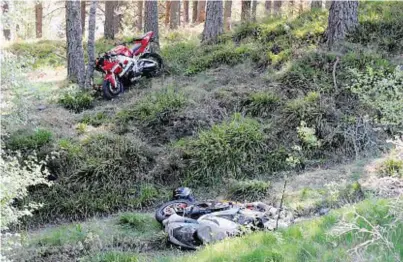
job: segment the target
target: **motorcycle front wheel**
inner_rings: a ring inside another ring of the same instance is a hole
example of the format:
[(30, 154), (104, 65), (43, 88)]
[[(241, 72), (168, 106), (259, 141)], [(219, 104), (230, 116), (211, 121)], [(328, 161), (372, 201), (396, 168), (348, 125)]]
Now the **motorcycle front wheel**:
[(113, 98), (114, 98), (124, 91), (124, 88), (122, 82), (120, 82), (117, 78), (116, 81), (116, 87), (113, 87), (112, 83), (108, 80), (104, 80), (102, 86), (103, 96), (105, 99), (110, 100)]
[(189, 201), (185, 200), (173, 200), (175, 201), (170, 201), (163, 204), (156, 210), (155, 217), (158, 222), (162, 223), (162, 221), (166, 219), (170, 216), (174, 214), (183, 215), (186, 208), (192, 204)]

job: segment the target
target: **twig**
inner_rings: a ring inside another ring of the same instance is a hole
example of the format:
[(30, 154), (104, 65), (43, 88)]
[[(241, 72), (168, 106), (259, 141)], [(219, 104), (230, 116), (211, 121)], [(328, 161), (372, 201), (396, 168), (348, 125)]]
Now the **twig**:
[(280, 203), (278, 214), (276, 222), (276, 225), (275, 230), (279, 229), (278, 228), (278, 224), (280, 217), (280, 215), (282, 208), (284, 197), (287, 181), (287, 177), (285, 174), (284, 179), (284, 184), (281, 198)]
[(338, 87), (337, 86), (336, 75), (336, 71), (337, 65), (339, 62), (339, 57), (337, 57), (333, 67), (333, 79), (335, 91)]

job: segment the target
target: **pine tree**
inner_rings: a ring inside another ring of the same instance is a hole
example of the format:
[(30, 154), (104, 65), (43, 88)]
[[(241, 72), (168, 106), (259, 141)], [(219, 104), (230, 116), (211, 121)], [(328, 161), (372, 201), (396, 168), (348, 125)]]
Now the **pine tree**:
[(85, 82), (85, 87), (90, 89), (91, 81), (93, 77), (95, 62), (95, 40), (96, 18), (96, 11), (98, 3), (98, 0), (92, 0), (91, 3), (89, 16), (88, 35), (87, 51), (88, 57), (88, 62), (87, 66)]
[(281, 13), (282, 1), (280, 0), (274, 0), (273, 11), (274, 9), (274, 14), (276, 15), (280, 15)]
[(265, 14), (268, 16), (270, 16), (272, 11), (272, 1), (270, 0), (266, 0), (265, 3)]
[(329, 12), (328, 23), (328, 27), (326, 31), (326, 42), (330, 50), (333, 47), (335, 43), (344, 39), (346, 35), (354, 30), (359, 24), (358, 19), (358, 1), (332, 1), (332, 3)]
[(81, 0), (81, 22), (82, 32), (82, 36), (84, 37), (85, 32), (85, 28), (86, 12), (86, 2), (85, 0)]
[(189, 0), (183, 0), (183, 6), (184, 12), (183, 10), (184, 18), (184, 24), (188, 24), (189, 22)]
[(137, 0), (137, 17), (135, 25), (138, 31), (141, 31), (143, 27), (143, 7), (144, 3), (143, 0)]
[(207, 44), (212, 43), (216, 43), (218, 39), (218, 36), (222, 34), (223, 32), (223, 3), (221, 0), (219, 1), (215, 0), (217, 1), (207, 1), (206, 19), (202, 36), (202, 42)]
[(144, 32), (153, 31), (154, 33), (154, 40), (157, 44), (157, 48), (159, 48), (159, 38), (158, 17), (158, 5), (157, 1), (146, 1), (145, 4), (145, 17)]
[(251, 1), (249, 0), (242, 0), (241, 11), (241, 21), (244, 22), (250, 21), (251, 17)]
[(42, 27), (43, 13), (43, 9), (42, 2), (37, 2), (35, 6), (35, 12), (36, 30), (36, 38), (41, 38), (42, 36)]
[(179, 25), (180, 16), (180, 12), (179, 4), (180, 4), (179, 0), (173, 0), (171, 1), (170, 12), (170, 19), (169, 28), (172, 29), (177, 29)]
[(115, 37), (115, 26), (116, 28), (115, 21), (115, 10), (117, 5), (117, 1), (105, 1), (105, 14), (104, 31), (104, 35), (105, 39), (114, 39)]
[(192, 23), (197, 23), (198, 13), (198, 2), (199, 1), (193, 0), (192, 5)]
[(204, 22), (206, 18), (206, 0), (199, 0), (198, 3), (198, 8), (197, 6), (198, 13), (197, 22), (200, 23)]
[(225, 0), (224, 9), (224, 27), (227, 31), (231, 30), (231, 24), (232, 6), (232, 0)]
[(85, 76), (84, 53), (82, 43), (82, 36), (80, 8), (80, 0), (76, 0), (72, 1), (65, 1), (66, 9), (66, 27), (67, 49), (67, 59), (68, 79), (73, 82), (78, 83), (79, 86), (83, 88), (85, 84)]

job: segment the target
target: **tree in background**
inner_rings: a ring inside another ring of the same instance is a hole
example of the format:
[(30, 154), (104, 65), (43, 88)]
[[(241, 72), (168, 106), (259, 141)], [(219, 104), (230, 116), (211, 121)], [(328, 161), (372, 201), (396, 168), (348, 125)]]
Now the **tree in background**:
[(180, 1), (178, 0), (172, 0), (174, 1), (169, 1), (171, 2), (170, 9), (169, 28), (172, 29), (177, 29), (179, 25), (180, 15)]
[(274, 0), (273, 8), (274, 12), (274, 15), (280, 15), (281, 13), (282, 1), (276, 0)]
[(196, 23), (197, 22), (198, 14), (198, 1), (194, 0), (193, 0), (192, 5), (192, 23)]
[(249, 0), (242, 0), (241, 9), (241, 21), (243, 22), (250, 21), (251, 17), (251, 1)]
[(143, 27), (143, 7), (144, 3), (143, 0), (137, 0), (137, 18), (135, 23), (135, 27), (136, 27), (138, 31), (141, 31)]
[(332, 1), (330, 0), (326, 0), (325, 3), (325, 8), (328, 9), (332, 6), (331, 5)]
[(231, 24), (232, 6), (232, 0), (225, 0), (224, 9), (224, 29), (227, 31), (231, 30)]
[(115, 28), (116, 26), (114, 21), (115, 19), (115, 10), (117, 6), (117, 1), (105, 1), (105, 14), (104, 31), (104, 35), (105, 39), (114, 39), (115, 37)]
[(154, 40), (157, 45), (157, 48), (159, 48), (159, 39), (158, 18), (158, 5), (157, 1), (146, 1), (145, 4), (145, 17), (144, 32), (153, 31), (154, 33)]
[(322, 8), (322, 1), (320, 0), (313, 0), (315, 1), (311, 1), (311, 9), (320, 8)]
[(166, 1), (165, 12), (164, 20), (164, 24), (167, 28), (169, 25), (170, 21), (170, 17), (171, 1), (167, 0), (169, 1)]
[(198, 3), (197, 11), (198, 10), (197, 22), (200, 23), (204, 22), (206, 18), (206, 1), (204, 0), (199, 0)]
[(332, 3), (329, 12), (328, 22), (328, 26), (325, 34), (326, 36), (326, 42), (330, 50), (333, 47), (335, 43), (344, 39), (346, 35), (354, 30), (359, 24), (358, 19), (358, 1), (332, 1)]
[(96, 11), (98, 3), (98, 0), (92, 0), (91, 3), (89, 16), (88, 35), (87, 51), (88, 57), (87, 72), (86, 70), (85, 87), (89, 89), (91, 85), (91, 81), (93, 77), (95, 62), (95, 40), (96, 18)]
[(265, 14), (268, 16), (270, 16), (272, 11), (272, 1), (270, 0), (266, 0), (265, 3)]
[(42, 1), (41, 3), (40, 1), (35, 4), (35, 16), (36, 34), (36, 38), (41, 38), (42, 36), (42, 28), (43, 14), (43, 10)]
[(218, 39), (218, 36), (222, 34), (223, 32), (223, 3), (221, 0), (219, 1), (208, 1), (207, 4), (206, 19), (203, 32), (202, 35), (202, 43), (210, 44), (211, 43), (216, 43)]
[(189, 0), (183, 0), (183, 10), (184, 24), (188, 24), (189, 22)]
[(252, 0), (251, 16), (252, 20), (252, 21), (256, 22), (256, 17), (257, 7), (258, 1), (256, 0)]
[(78, 83), (79, 86), (83, 88), (85, 85), (85, 76), (84, 53), (82, 43), (82, 35), (80, 11), (80, 0), (76, 0), (72, 1), (65, 1), (66, 9), (66, 27), (67, 49), (67, 63), (68, 79), (73, 82)]
[(82, 32), (82, 36), (84, 37), (85, 32), (85, 28), (86, 12), (86, 2), (85, 0), (81, 0), (81, 22)]

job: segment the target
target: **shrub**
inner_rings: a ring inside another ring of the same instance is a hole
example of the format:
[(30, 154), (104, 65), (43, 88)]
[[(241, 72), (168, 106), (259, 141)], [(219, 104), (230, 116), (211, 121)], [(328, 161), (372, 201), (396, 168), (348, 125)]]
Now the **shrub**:
[(299, 127), (297, 127), (298, 136), (304, 145), (309, 148), (315, 148), (320, 147), (321, 144), (315, 134), (315, 129), (308, 127), (307, 127), (305, 122), (303, 121), (301, 121), (301, 123)]
[(78, 113), (86, 109), (92, 108), (94, 99), (92, 95), (88, 92), (80, 89), (78, 87), (72, 86), (67, 90), (63, 93), (59, 99), (59, 104), (60, 104), (65, 108), (73, 111), (77, 113)]
[(247, 99), (243, 102), (243, 106), (245, 109), (246, 113), (252, 115), (250, 116), (259, 117), (265, 117), (269, 116), (269, 113), (273, 111), (277, 105), (279, 105), (280, 101), (279, 97), (273, 93), (269, 92), (254, 92), (256, 93), (251, 93)]
[(399, 159), (390, 158), (385, 161), (382, 164), (380, 168), (380, 175), (383, 176), (393, 176), (402, 177), (403, 175), (403, 160)]
[(125, 122), (132, 119), (138, 119), (150, 123), (164, 123), (165, 121), (170, 115), (186, 105), (187, 101), (183, 93), (176, 90), (172, 88), (166, 88), (150, 94), (142, 99), (131, 108), (127, 110), (120, 111), (117, 118)]
[(182, 140), (176, 145), (184, 151), (186, 157), (190, 159), (188, 170), (188, 179), (192, 180), (196, 183), (211, 183), (227, 177), (242, 178), (247, 176), (256, 175), (254, 171), (258, 170), (259, 162), (264, 144), (264, 135), (258, 122), (252, 119), (243, 117), (239, 114), (234, 114), (231, 119), (220, 124), (215, 125), (209, 130), (199, 132), (196, 138), (188, 140)]
[(322, 113), (319, 102), (320, 102), (320, 97), (319, 93), (315, 92), (309, 92), (306, 96), (298, 98), (291, 100), (285, 104), (284, 113), (290, 117), (289, 120), (295, 119), (298, 120), (303, 120), (310, 123), (314, 119), (321, 115)]
[(244, 180), (240, 181), (232, 180), (230, 184), (228, 192), (228, 199), (239, 201), (261, 201), (267, 197), (269, 193), (270, 186), (270, 182), (266, 181), (252, 180)]
[(33, 150), (38, 149), (43, 146), (51, 142), (53, 135), (51, 131), (44, 129), (39, 128), (32, 131), (30, 130), (25, 130), (16, 132), (11, 135), (10, 136), (6, 144), (7, 148), (8, 148), (14, 151), (19, 150)]
[(25, 216), (32, 216), (32, 212), (41, 207), (41, 203), (31, 202), (21, 208), (16, 204), (27, 196), (29, 192), (28, 188), (35, 185), (51, 185), (46, 178), (49, 174), (46, 168), (43, 168), (44, 162), (37, 161), (36, 156), (30, 156), (21, 164), (17, 157), (7, 157), (1, 149), (0, 167), (1, 173), (0, 179), (1, 195), (1, 216), (0, 227), (1, 231), (6, 230), (12, 224), (18, 223), (19, 219)]
[(364, 74), (353, 69), (354, 77), (350, 90), (359, 97), (360, 100), (369, 108), (373, 110), (372, 117), (382, 124), (401, 126), (403, 123), (403, 71), (397, 67), (394, 73), (389, 73), (384, 70), (375, 70), (369, 66)]

